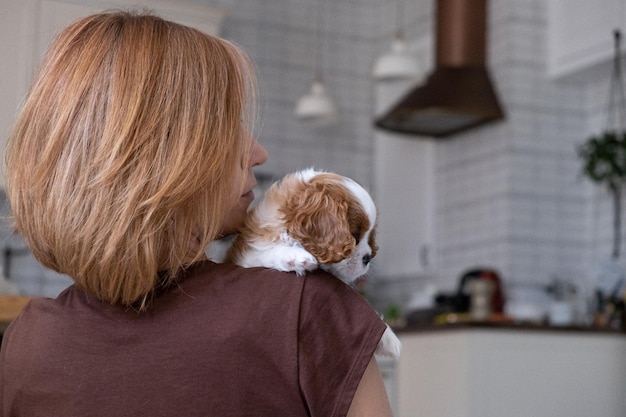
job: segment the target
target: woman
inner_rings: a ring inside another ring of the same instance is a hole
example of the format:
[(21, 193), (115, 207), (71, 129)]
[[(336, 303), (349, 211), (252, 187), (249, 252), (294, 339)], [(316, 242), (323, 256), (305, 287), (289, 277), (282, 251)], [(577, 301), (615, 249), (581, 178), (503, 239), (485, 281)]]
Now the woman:
[(265, 163), (268, 155), (250, 134), (255, 91), (252, 66), (243, 52), (226, 41), (153, 16), (112, 11), (84, 18), (66, 28), (51, 46), (6, 146), (7, 188), (17, 232), (24, 237), (36, 258), (49, 268), (72, 277), (75, 283), (56, 299), (38, 299), (30, 303), (5, 333), (0, 360), (0, 408), (2, 415), (127, 416), (135, 415), (164, 416), (382, 416), (391, 415), (381, 376), (372, 355), (384, 326), (362, 299), (336, 279), (320, 272), (301, 278), (271, 270), (215, 264), (205, 259), (204, 250), (215, 238), (237, 232), (253, 196), (254, 178), (252, 167)]

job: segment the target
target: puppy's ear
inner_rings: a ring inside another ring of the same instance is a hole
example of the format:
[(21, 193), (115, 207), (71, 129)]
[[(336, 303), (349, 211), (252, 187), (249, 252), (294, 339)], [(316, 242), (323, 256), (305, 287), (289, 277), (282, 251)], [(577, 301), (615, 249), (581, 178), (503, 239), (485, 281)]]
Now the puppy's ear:
[(349, 204), (345, 197), (346, 190), (338, 184), (314, 180), (303, 184), (303, 188), (290, 196), (282, 210), (288, 234), (301, 243), (305, 249), (309, 252), (322, 264), (336, 263), (350, 256), (355, 248), (356, 242), (350, 231), (348, 221), (348, 214)]
[(375, 225), (370, 233), (368, 242), (372, 252), (370, 257), (374, 258), (376, 255), (379, 249), (376, 242), (376, 235), (377, 225)]

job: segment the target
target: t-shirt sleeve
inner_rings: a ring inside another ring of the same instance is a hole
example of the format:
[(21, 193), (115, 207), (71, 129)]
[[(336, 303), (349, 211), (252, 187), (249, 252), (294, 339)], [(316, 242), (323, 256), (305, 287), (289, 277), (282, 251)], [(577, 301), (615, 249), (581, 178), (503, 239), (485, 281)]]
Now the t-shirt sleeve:
[(298, 348), (299, 380), (303, 396), (312, 417), (337, 417), (346, 415), (360, 380), (386, 327), (384, 323), (363, 297), (336, 277), (320, 272), (306, 275), (304, 284), (300, 310)]

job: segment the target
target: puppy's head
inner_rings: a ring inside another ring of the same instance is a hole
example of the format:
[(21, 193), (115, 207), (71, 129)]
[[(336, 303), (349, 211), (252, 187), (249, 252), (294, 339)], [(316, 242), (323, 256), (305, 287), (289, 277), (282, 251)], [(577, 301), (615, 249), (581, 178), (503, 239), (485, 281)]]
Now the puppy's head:
[(368, 272), (371, 259), (375, 256), (378, 249), (375, 242), (376, 208), (369, 194), (359, 185), (351, 179), (335, 174), (307, 170), (298, 173), (301, 180), (291, 186), (298, 189), (291, 190), (284, 205), (280, 209), (284, 219), (287, 233), (316, 258), (322, 268), (346, 282), (351, 282)]

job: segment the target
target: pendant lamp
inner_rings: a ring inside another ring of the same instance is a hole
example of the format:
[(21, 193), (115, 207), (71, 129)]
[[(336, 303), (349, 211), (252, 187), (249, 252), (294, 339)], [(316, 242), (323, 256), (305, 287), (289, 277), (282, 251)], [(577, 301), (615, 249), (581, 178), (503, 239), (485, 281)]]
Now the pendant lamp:
[(401, 22), (403, 14), (403, 0), (396, 0), (396, 31), (389, 51), (379, 57), (375, 62), (372, 73), (373, 78), (380, 81), (385, 81), (420, 78), (424, 72), (423, 64), (408, 50)]
[(317, 8), (315, 41), (316, 73), (312, 84), (308, 93), (298, 99), (294, 111), (295, 116), (299, 119), (318, 126), (326, 126), (334, 124), (338, 118), (338, 109), (336, 104), (332, 98), (327, 92), (322, 74), (323, 64), (323, 60), (322, 47), (320, 43), (321, 36), (320, 33), (321, 8), (318, 0)]
[(330, 125), (337, 121), (337, 116), (338, 112), (337, 107), (334, 101), (327, 92), (322, 78), (319, 74), (315, 78), (310, 89), (309, 93), (299, 98), (296, 105), (295, 113), (298, 118), (304, 121), (309, 121), (319, 125)]

